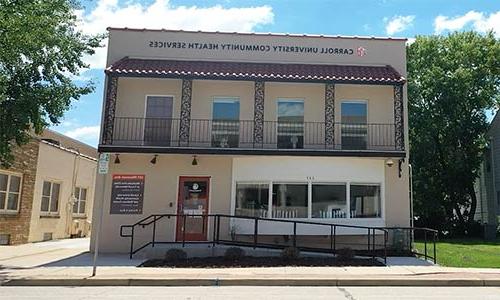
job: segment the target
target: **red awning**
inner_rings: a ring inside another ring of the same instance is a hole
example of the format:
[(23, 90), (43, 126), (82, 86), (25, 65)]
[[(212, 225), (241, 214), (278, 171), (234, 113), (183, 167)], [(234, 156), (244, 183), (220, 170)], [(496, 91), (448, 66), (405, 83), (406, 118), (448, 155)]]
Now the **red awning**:
[(209, 61), (191, 61), (129, 58), (125, 57), (107, 68), (105, 73), (121, 76), (160, 77), (173, 78), (212, 79), (227, 80), (253, 80), (319, 82), (357, 83), (374, 84), (400, 84), (405, 82), (405, 78), (400, 75), (392, 66), (360, 66), (348, 65), (304, 64), (255, 63), (239, 62)]

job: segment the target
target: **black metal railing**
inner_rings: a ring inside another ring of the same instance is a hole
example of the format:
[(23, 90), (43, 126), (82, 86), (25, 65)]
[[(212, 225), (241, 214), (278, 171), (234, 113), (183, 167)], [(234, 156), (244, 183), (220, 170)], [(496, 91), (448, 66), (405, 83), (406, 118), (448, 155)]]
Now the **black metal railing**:
[[(339, 150), (362, 150), (383, 151), (404, 150), (396, 148), (395, 139), (395, 124), (371, 123), (334, 123), (332, 128), (327, 130), (325, 122), (298, 122), (264, 121), (262, 132), (262, 141), (254, 141), (254, 120), (213, 120), (191, 119), (189, 125), (189, 138), (185, 140), (180, 139), (181, 119), (115, 117), (112, 144), (123, 146), (131, 145), (138, 146), (190, 147), (229, 148), (251, 149), (255, 148), (272, 149), (316, 149)], [(333, 143), (328, 137), (333, 134)]]
[[(400, 252), (422, 257), (426, 260), (431, 260), (435, 265), (437, 262), (437, 251), (436, 244), (438, 237), (438, 231), (430, 228), (414, 227), (386, 227), (389, 233), (389, 237), (392, 251)], [(423, 244), (423, 250), (415, 244), (417, 241)]]
[[(303, 251), (336, 254), (339, 249), (355, 245), (358, 254), (380, 258), (386, 263), (387, 255), (387, 248), (388, 232), (385, 228), (364, 226), (325, 223), (293, 220), (273, 219), (245, 216), (236, 216), (220, 214), (198, 215), (154, 214), (142, 219), (132, 225), (122, 225), (120, 229), (120, 237), (130, 238), (129, 255), (131, 259), (136, 253), (149, 246), (154, 246), (160, 244), (181, 244), (184, 248), (186, 244), (200, 243), (229, 245), (259, 248), (266, 248), (283, 249), (287, 247), (296, 247)], [(189, 234), (186, 226), (188, 222), (192, 221), (196, 218), (200, 227), (199, 234), (205, 237), (202, 241), (194, 241), (186, 239)], [(170, 221), (172, 226), (179, 225), (175, 237), (170, 233), (162, 233), (163, 239), (158, 239), (158, 228), (167, 228), (167, 226), (160, 226), (156, 224), (162, 220)], [(362, 236), (366, 234), (366, 241), (362, 242), (363, 236), (359, 242), (348, 242), (342, 241), (342, 235), (349, 229), (351, 234)], [(288, 234), (264, 232), (263, 227), (275, 228), (280, 225), (282, 230), (288, 229)], [(320, 235), (311, 236), (318, 239), (323, 238), (324, 240), (314, 243), (309, 240), (311, 230), (322, 231)], [(234, 230), (235, 221), (239, 221), (247, 225), (246, 231)], [(140, 230), (144, 230), (140, 233), (141, 241), (136, 241)], [(281, 236), (283, 240), (277, 240), (276, 236)], [(148, 231), (150, 225), (152, 231)]]

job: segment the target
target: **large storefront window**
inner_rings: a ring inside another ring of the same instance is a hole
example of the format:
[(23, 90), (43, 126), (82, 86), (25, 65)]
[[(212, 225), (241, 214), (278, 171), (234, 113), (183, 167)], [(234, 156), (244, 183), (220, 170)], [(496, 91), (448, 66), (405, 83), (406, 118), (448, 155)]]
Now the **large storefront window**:
[(376, 218), (381, 217), (381, 208), (380, 189), (379, 185), (350, 185), (350, 202), (351, 218)]
[[(382, 217), (381, 192), (380, 184), (332, 183), (273, 183), (237, 183), (235, 198), (235, 216), (248, 216), (266, 218), (281, 218), (285, 219), (304, 218), (323, 219), (378, 218)], [(269, 185), (272, 189), (272, 207), (269, 209)]]
[(344, 184), (326, 185), (328, 184), (312, 184), (312, 218), (346, 218), (347, 216), (346, 185)]
[(272, 217), (277, 218), (308, 218), (308, 184), (273, 184), (273, 198)]
[(238, 183), (236, 186), (236, 205), (235, 214), (239, 216), (250, 216), (267, 218), (268, 209), (269, 189), (269, 184), (248, 184)]
[(213, 104), (213, 111), (212, 118), (213, 122), (212, 127), (212, 147), (231, 148), (237, 148), (239, 144), (239, 115), (240, 113), (239, 98), (215, 98)]
[(277, 130), (278, 137), (277, 138), (277, 147), (280, 148), (290, 149), (303, 148), (304, 136), (304, 100), (286, 99), (280, 99), (278, 102), (277, 113), (278, 117)]

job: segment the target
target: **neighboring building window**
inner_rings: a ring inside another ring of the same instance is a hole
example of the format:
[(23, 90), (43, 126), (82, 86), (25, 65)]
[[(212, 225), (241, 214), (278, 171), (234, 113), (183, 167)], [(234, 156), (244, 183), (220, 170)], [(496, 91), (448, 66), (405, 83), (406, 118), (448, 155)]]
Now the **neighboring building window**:
[(215, 98), (213, 103), (212, 122), (212, 147), (231, 148), (237, 148), (239, 144), (240, 121), (239, 123), (240, 110), (239, 99), (237, 98), (223, 97), (225, 98)]
[(350, 202), (351, 218), (376, 218), (381, 217), (381, 210), (380, 185), (362, 185), (350, 184)]
[(278, 99), (277, 116), (277, 147), (280, 148), (290, 149), (303, 148), (304, 136), (304, 100), (288, 99)]
[(60, 188), (61, 185), (58, 183), (48, 181), (44, 181), (43, 184), (42, 196), (41, 205), (41, 212), (50, 213), (58, 213), (59, 204)]
[(75, 198), (75, 201), (73, 205), (73, 214), (85, 214), (86, 210), (87, 190), (88, 189), (84, 188), (76, 187), (75, 190), (74, 194)]
[(273, 205), (272, 210), (272, 217), (277, 218), (308, 218), (308, 184), (273, 184), (273, 197), (272, 201)]
[(347, 218), (346, 184), (312, 184), (312, 218)]
[(145, 145), (160, 146), (166, 146), (170, 145), (172, 126), (173, 97), (169, 96), (147, 96), (146, 101), (146, 106), (144, 130), (144, 141)]
[(248, 216), (261, 217), (266, 218), (268, 211), (269, 189), (269, 184), (254, 184), (238, 183), (236, 186), (236, 200), (235, 215), (242, 216)]
[(21, 187), (21, 177), (13, 174), (0, 173), (0, 212), (17, 212), (19, 208), (20, 195)]
[(367, 124), (367, 101), (345, 101), (341, 103), (341, 135), (342, 149), (367, 149), (367, 135), (368, 131)]

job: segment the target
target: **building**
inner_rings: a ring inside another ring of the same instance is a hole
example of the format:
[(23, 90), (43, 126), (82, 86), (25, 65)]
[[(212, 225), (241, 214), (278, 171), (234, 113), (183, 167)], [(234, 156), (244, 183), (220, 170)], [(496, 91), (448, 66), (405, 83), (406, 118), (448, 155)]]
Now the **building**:
[(497, 113), (491, 123), (487, 133), (488, 143), (488, 147), (485, 151), (483, 157), (483, 162), (479, 171), (479, 176), (475, 185), (477, 204), (475, 216), (475, 220), (479, 221), (484, 227), (484, 237), (490, 239), (495, 239), (500, 215), (500, 121)]
[(14, 161), (9, 169), (0, 168), (0, 244), (16, 244), (77, 236), (88, 236), (90, 232), (96, 168), (96, 149), (92, 147), (50, 130), (45, 130), (41, 136), (33, 137), (26, 145), (14, 148)]
[[(259, 241), (287, 240), (293, 230), (289, 223), (262, 221), (257, 228), (252, 217), (375, 227), (410, 226), (407, 121), (406, 64), (405, 39), (390, 38), (208, 32), (110, 28), (102, 125), (99, 152), (111, 154), (108, 174), (98, 178), (96, 191), (103, 206), (102, 238), (99, 250), (106, 252), (129, 252), (130, 240), (119, 235), (121, 227), (151, 216), (146, 227), (136, 228), (132, 249), (150, 240), (153, 229), (156, 241), (210, 241), (216, 228), (233, 239), (249, 237), (258, 231)], [(307, 244), (319, 243), (315, 239), (329, 235), (333, 227), (310, 226), (305, 230), (300, 223), (294, 232)], [(366, 231), (352, 228), (337, 228), (345, 243), (366, 237)], [(214, 214), (239, 216), (221, 223), (208, 216)], [(186, 214), (194, 217), (156, 217), (152, 214)]]

